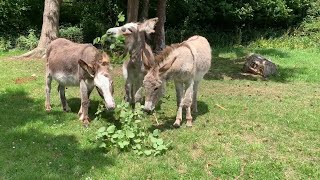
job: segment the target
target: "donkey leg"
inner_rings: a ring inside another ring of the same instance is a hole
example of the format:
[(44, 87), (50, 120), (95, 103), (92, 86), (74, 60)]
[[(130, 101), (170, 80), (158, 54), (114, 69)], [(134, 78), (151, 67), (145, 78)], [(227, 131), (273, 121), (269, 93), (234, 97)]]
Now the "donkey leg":
[(130, 88), (131, 90), (130, 85), (128, 82), (128, 80), (126, 80), (125, 85), (125, 93), (124, 100), (127, 102), (129, 102), (131, 98), (130, 97)]
[(176, 119), (173, 125), (175, 127), (180, 127), (182, 119), (182, 112), (183, 104), (181, 102), (183, 94), (183, 83), (175, 81), (176, 94), (177, 108), (178, 106), (177, 112)]
[[(83, 114), (82, 105), (81, 105), (79, 110), (78, 115), (81, 116)], [(88, 89), (88, 93), (86, 94), (88, 94), (88, 98), (89, 98), (91, 93), (93, 89), (93, 87)]]
[(86, 126), (88, 125), (90, 120), (88, 115), (88, 111), (90, 100), (89, 102), (88, 91), (89, 93), (87, 85), (84, 80), (81, 80), (80, 82), (80, 86), (81, 102), (81, 108), (82, 114), (81, 114), (79, 119), (83, 122), (84, 126)]
[(192, 112), (196, 113), (198, 112), (197, 105), (197, 94), (199, 83), (199, 81), (195, 81), (193, 87), (193, 95), (192, 104), (191, 108)]
[(65, 95), (65, 86), (59, 84), (58, 86), (58, 90), (60, 95), (60, 99), (62, 104), (63, 109), (65, 112), (69, 112), (71, 109), (68, 105)]
[[(45, 86), (46, 96), (45, 105), (46, 111), (49, 111), (47, 112), (51, 111), (50, 99), (51, 87), (52, 77), (50, 73), (49, 73), (47, 69), (46, 78), (46, 88)], [(47, 68), (48, 70), (48, 67)]]
[(135, 99), (135, 103), (139, 102), (140, 103), (144, 102), (143, 101), (143, 87), (141, 86), (137, 91), (135, 94), (134, 99)]
[(183, 105), (186, 109), (186, 119), (187, 121), (186, 126), (188, 127), (192, 127), (192, 118), (193, 120), (191, 113), (191, 106), (193, 102), (192, 103), (193, 97), (194, 81), (192, 80), (186, 84), (186, 89), (184, 97), (182, 103)]

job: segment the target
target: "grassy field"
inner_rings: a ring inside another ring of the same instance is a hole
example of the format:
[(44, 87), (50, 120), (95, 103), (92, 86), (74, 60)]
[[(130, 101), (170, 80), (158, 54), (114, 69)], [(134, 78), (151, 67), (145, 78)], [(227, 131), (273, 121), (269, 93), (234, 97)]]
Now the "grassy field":
[[(170, 125), (174, 122), (175, 112), (175, 98), (173, 82), (168, 84), (167, 91), (169, 98), (165, 99), (158, 110), (162, 138), (166, 141), (172, 141), (172, 149), (162, 156), (154, 157), (137, 157), (134, 153), (113, 151), (106, 153), (97, 147), (95, 140), (96, 131), (110, 119), (111, 113), (104, 115), (104, 121), (92, 121), (89, 128), (83, 128), (78, 119), (77, 112), (80, 106), (79, 92), (78, 88), (68, 88), (67, 93), (68, 102), (72, 109), (72, 113), (63, 113), (56, 89), (57, 83), (53, 83), (52, 99), (53, 109), (52, 113), (46, 113), (44, 106), (44, 60), (14, 60), (8, 57), (16, 53), (0, 53), (0, 179), (320, 179), (320, 169), (320, 53), (319, 49), (296, 50), (292, 49), (271, 49), (235, 47), (214, 49), (212, 68), (201, 83), (198, 98), (199, 111), (192, 128), (185, 128), (185, 120), (181, 129), (175, 129)], [(279, 67), (280, 74), (268, 80), (240, 74), (243, 61), (239, 58), (249, 52), (256, 52), (272, 59)], [(121, 102), (124, 92), (120, 66), (115, 64), (113, 72), (116, 102)], [(92, 95), (90, 114), (93, 120), (100, 98), (95, 90)], [(154, 117), (150, 116), (146, 126), (152, 127), (156, 125)]]

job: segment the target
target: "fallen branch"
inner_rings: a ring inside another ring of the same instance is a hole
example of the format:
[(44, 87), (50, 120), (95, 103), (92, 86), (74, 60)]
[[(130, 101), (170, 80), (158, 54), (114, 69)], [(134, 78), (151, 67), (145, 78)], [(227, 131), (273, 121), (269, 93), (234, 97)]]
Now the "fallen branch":
[(228, 110), (222, 106), (218, 104), (215, 104), (216, 106), (223, 110)]

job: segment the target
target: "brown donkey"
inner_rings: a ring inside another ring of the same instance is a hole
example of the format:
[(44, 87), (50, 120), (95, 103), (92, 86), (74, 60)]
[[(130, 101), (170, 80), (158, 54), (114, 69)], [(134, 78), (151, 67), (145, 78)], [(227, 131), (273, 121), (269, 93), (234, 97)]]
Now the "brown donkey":
[[(163, 93), (166, 82), (170, 77), (175, 81), (177, 104), (178, 108), (176, 118), (174, 125), (176, 127), (180, 127), (182, 116), (182, 107), (186, 108), (186, 112), (187, 126), (192, 127), (192, 122), (191, 107), (194, 112), (197, 112), (197, 94), (199, 82), (211, 67), (211, 49), (209, 43), (204, 37), (198, 36), (192, 36), (187, 40), (179, 44), (176, 44), (169, 46), (160, 53), (155, 59), (159, 64), (149, 68), (147, 75), (144, 77), (143, 86), (144, 84), (146, 98), (145, 103), (145, 111), (152, 111)], [(144, 65), (148, 67), (148, 64)]]
[(52, 79), (55, 79), (58, 83), (58, 90), (60, 93), (60, 97), (62, 105), (64, 111), (70, 111), (65, 95), (65, 86), (80, 86), (81, 102), (81, 106), (79, 112), (80, 120), (87, 126), (89, 123), (88, 109), (89, 105), (89, 97), (95, 85), (99, 94), (103, 98), (107, 109), (115, 109), (115, 103), (113, 97), (113, 84), (109, 72), (109, 58), (107, 54), (98, 50), (91, 44), (78, 44), (62, 38), (60, 38), (51, 42), (48, 47), (46, 55), (47, 59), (46, 70), (46, 99), (45, 106), (47, 111), (51, 111), (50, 99), (51, 85)]
[(158, 18), (154, 18), (147, 20), (142, 23), (128, 23), (120, 27), (111, 28), (106, 32), (115, 36), (124, 35), (125, 37), (125, 42), (126, 50), (129, 52), (130, 58), (129, 60), (124, 62), (123, 67), (123, 75), (126, 81), (125, 86), (125, 93), (126, 91), (125, 100), (129, 102), (133, 107), (136, 102), (142, 103), (143, 79), (146, 73), (146, 69), (144, 64), (148, 64), (148, 66), (152, 66), (154, 63), (154, 57), (150, 46), (146, 43), (145, 38), (150, 34), (154, 32), (154, 28), (156, 23), (158, 22)]

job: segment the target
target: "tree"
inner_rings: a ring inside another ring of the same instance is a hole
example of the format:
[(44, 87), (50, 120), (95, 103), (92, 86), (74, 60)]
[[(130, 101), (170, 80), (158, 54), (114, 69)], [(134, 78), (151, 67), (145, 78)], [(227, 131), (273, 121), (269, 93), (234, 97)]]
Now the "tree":
[(155, 29), (155, 40), (154, 38), (155, 44), (155, 52), (158, 53), (164, 49), (165, 47), (165, 36), (164, 25), (166, 18), (166, 0), (158, 0), (157, 7), (157, 12), (158, 22)]
[(142, 7), (139, 20), (142, 21), (147, 19), (148, 18), (149, 8), (149, 0), (143, 0), (142, 5)]
[(128, 0), (127, 3), (128, 3), (127, 6), (127, 22), (137, 22), (138, 18), (139, 2), (139, 0)]
[(61, 3), (62, 5), (62, 0), (45, 0), (43, 16), (43, 20), (41, 34), (40, 39), (36, 48), (20, 56), (21, 57), (32, 57), (39, 58), (44, 57), (45, 53), (47, 47), (50, 42), (58, 37), (59, 23), (60, 9)]

